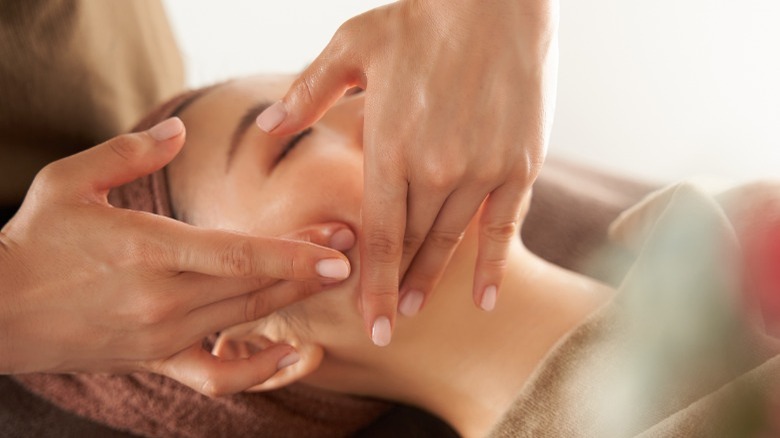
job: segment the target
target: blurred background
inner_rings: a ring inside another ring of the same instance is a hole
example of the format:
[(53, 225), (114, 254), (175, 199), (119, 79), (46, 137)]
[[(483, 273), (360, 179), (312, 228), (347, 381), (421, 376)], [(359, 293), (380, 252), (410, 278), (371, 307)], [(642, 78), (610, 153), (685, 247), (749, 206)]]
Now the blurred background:
[[(761, 177), (780, 177), (780, 0), (597, 0), (561, 0), (559, 89), (555, 122), (549, 154), (585, 162), (604, 169), (649, 180), (663, 182), (691, 176), (714, 176), (740, 181)], [(297, 72), (314, 59), (343, 21), (364, 11), (389, 2), (373, 0), (251, 2), (244, 0), (164, 0), (188, 68), (188, 84), (197, 86), (232, 77), (261, 72)]]

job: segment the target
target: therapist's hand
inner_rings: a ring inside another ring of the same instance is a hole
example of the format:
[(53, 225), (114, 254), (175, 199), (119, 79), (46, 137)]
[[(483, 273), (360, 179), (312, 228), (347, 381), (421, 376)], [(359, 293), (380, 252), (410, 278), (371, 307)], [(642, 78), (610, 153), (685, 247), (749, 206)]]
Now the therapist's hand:
[(290, 345), (278, 345), (246, 359), (227, 361), (216, 358), (200, 346), (205, 336), (227, 327), (258, 318), (313, 293), (349, 275), (349, 262), (341, 252), (315, 245), (324, 243), (345, 251), (354, 244), (355, 236), (344, 224), (326, 224), (301, 231), (288, 239), (262, 238), (221, 231), (200, 229), (161, 216), (111, 207), (107, 201), (108, 190), (160, 169), (176, 155), (184, 143), (184, 125), (175, 117), (145, 132), (125, 135), (49, 165), (38, 174), (18, 214), (1, 230), (0, 242), (0, 374), (35, 372), (115, 372), (150, 371), (171, 377), (207, 395), (233, 393), (257, 385), (296, 360), (297, 354)]
[(344, 24), (321, 54), (293, 84), (285, 97), (258, 118), (258, 126), (272, 134), (285, 135), (313, 124), (350, 86), (366, 89), (364, 134), (365, 188), (362, 214), (361, 259), (362, 306), (366, 328), (378, 346), (389, 342), (397, 307), (408, 317), (418, 312), (440, 277), (470, 221), (483, 205), (479, 228), (479, 247), (473, 286), (473, 301), (484, 310), (493, 309), (504, 276), (510, 240), (517, 238), (521, 200), (537, 176), (545, 157), (554, 106), (557, 69), (557, 0), (403, 0), (355, 17)]

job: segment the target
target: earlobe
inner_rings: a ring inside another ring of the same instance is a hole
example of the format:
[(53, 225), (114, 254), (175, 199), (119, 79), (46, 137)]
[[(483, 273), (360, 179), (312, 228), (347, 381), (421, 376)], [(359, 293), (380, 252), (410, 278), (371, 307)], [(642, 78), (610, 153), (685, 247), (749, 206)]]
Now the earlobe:
[(294, 340), (275, 342), (263, 335), (252, 330), (245, 331), (239, 326), (221, 333), (211, 353), (225, 359), (236, 359), (248, 357), (278, 343), (287, 343), (294, 346), (300, 357), (299, 361), (280, 370), (266, 381), (247, 390), (254, 392), (275, 390), (296, 382), (309, 374), (318, 368), (322, 361), (324, 354), (323, 348), (319, 345), (312, 343), (302, 343)]

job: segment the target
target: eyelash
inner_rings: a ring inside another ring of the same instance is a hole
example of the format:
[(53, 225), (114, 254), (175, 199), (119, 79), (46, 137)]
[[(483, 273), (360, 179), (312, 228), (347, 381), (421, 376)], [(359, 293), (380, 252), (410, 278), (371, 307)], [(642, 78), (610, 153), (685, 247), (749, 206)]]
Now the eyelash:
[(277, 163), (283, 159), (298, 143), (312, 132), (312, 128), (307, 128), (296, 135), (287, 142), (279, 155), (277, 159)]

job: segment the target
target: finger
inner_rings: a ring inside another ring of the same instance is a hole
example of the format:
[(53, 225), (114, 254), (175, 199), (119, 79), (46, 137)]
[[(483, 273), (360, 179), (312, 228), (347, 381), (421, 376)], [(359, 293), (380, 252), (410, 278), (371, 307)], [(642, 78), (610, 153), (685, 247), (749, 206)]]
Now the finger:
[[(179, 293), (180, 298), (177, 307), (190, 310), (235, 297), (247, 294), (268, 287), (280, 280), (268, 277), (217, 277), (209, 275), (191, 272), (184, 275), (175, 276), (170, 278), (171, 284), (166, 289), (177, 292), (187, 291), (189, 293)], [(310, 226), (285, 235), (284, 237), (330, 247), (340, 251), (350, 250), (354, 245), (356, 240), (354, 233), (346, 225), (338, 223), (329, 223)]]
[(342, 253), (310, 243), (286, 239), (253, 236), (225, 231), (201, 229), (184, 224), (170, 227), (160, 248), (169, 252), (169, 265), (165, 267), (172, 271), (188, 271), (222, 277), (235, 277), (239, 278), (258, 277), (293, 280), (338, 281), (347, 278), (350, 272), (349, 261)]
[(441, 277), (458, 245), (461, 241), (468, 225), (477, 212), (488, 192), (476, 189), (459, 189), (448, 198), (406, 274), (403, 283), (399, 309), (405, 316), (413, 316), (420, 310)]
[(104, 196), (110, 189), (132, 181), (160, 169), (172, 160), (183, 146), (185, 133), (184, 125), (179, 118), (173, 117), (162, 122), (147, 131), (118, 136), (99, 145), (67, 158), (53, 164), (54, 170), (78, 195), (97, 194)]
[(178, 332), (201, 336), (220, 331), (234, 325), (259, 319), (325, 289), (325, 285), (313, 282), (295, 282), (281, 281), (262, 289), (194, 309), (182, 319)]
[(295, 80), (282, 100), (274, 104), (258, 116), (257, 124), (263, 131), (276, 135), (285, 135), (303, 130), (319, 120), (332, 105), (349, 89), (355, 86), (365, 87), (361, 65), (356, 54), (349, 49), (356, 39), (346, 37), (349, 27), (342, 26), (322, 52)]
[(299, 360), (299, 356), (292, 346), (281, 344), (277, 344), (246, 358), (228, 360), (217, 357), (202, 349), (200, 345), (195, 345), (163, 361), (147, 366), (151, 371), (165, 375), (207, 396), (216, 397), (235, 393), (248, 389), (265, 381), (271, 377), (280, 369), (293, 364)]
[(334, 223), (328, 223), (313, 225), (291, 232), (280, 237), (293, 240), (306, 242), (344, 252), (350, 250), (354, 245), (356, 241), (356, 237), (353, 231), (345, 224), (332, 222)]
[[(403, 239), (406, 221), (407, 180), (399, 175), (394, 176), (366, 154), (365, 191), (362, 207), (362, 237), (360, 241), (361, 259), (361, 303), (365, 326), (371, 335), (372, 342), (380, 347), (390, 343), (396, 311), (398, 296), (399, 269), (403, 248)], [(380, 161), (388, 158), (382, 157)]]
[(513, 241), (518, 238), (523, 201), (527, 193), (519, 184), (505, 183), (490, 194), (486, 202), (480, 220), (479, 246), (475, 270), (473, 295), (475, 304), (484, 310), (489, 311), (495, 307), (497, 296), (506, 273), (509, 250)]
[(400, 267), (399, 278), (403, 278), (405, 274), (426, 238), (450, 192), (431, 188), (425, 189), (409, 185), (407, 213), (407, 220), (403, 245), (403, 254)]

